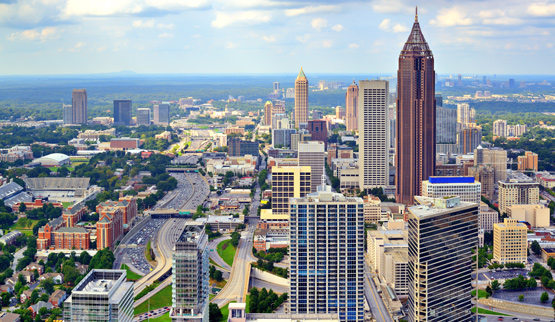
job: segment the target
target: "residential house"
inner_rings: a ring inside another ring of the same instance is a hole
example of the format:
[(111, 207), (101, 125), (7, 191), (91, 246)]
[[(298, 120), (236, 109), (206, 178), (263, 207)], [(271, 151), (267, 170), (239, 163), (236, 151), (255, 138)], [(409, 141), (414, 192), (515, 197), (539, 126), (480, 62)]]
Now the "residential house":
[(31, 314), (33, 318), (34, 319), (39, 312), (42, 307), (46, 307), (49, 311), (50, 310), (54, 307), (51, 303), (48, 302), (40, 301), (39, 302), (34, 305), (33, 305), (28, 308), (31, 312)]
[(58, 289), (50, 296), (48, 301), (55, 307), (60, 307), (60, 305), (64, 302), (67, 297), (67, 296), (66, 292), (60, 289)]

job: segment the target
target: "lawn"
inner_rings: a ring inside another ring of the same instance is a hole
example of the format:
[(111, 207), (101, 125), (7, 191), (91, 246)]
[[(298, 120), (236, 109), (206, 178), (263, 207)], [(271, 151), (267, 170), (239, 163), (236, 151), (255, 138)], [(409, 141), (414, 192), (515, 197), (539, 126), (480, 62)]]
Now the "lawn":
[(225, 240), (221, 242), (220, 242), (217, 247), (217, 251), (220, 256), (228, 265), (232, 266), (233, 264), (234, 259), (236, 251), (236, 248), (231, 245), (231, 240)]
[(216, 287), (221, 289), (222, 288), (227, 284), (227, 280), (223, 279), (222, 281), (218, 282), (217, 281), (213, 279), (209, 279), (209, 285), (213, 286), (215, 282)]
[(245, 313), (250, 313), (250, 294), (247, 294), (246, 297), (246, 306)]
[(223, 316), (220, 322), (227, 322), (229, 313), (229, 307), (228, 309), (229, 303), (234, 303), (237, 301), (231, 301), (219, 310), (221, 311), (221, 312)]
[[(481, 314), (497, 315), (500, 316), (512, 316), (510, 315), (501, 313), (493, 311), (480, 308), (478, 308), (478, 313)], [(477, 312), (476, 311), (476, 307), (473, 307), (472, 310), (473, 313)]]
[(32, 227), (39, 221), (37, 220), (36, 220), (25, 218), (20, 218), (17, 222), (10, 227), (10, 229), (15, 229), (19, 230), (24, 229), (31, 229), (32, 231)]
[(62, 202), (63, 208), (66, 209), (71, 205), (74, 203), (72, 202)]
[(127, 279), (131, 281), (135, 281), (139, 280), (142, 276), (130, 270), (130, 269), (127, 265), (123, 264), (121, 267), (121, 269), (125, 269), (127, 272)]
[(18, 229), (18, 231), (19, 231), (25, 235), (29, 237), (29, 236), (33, 236), (34, 235), (32, 230), (22, 229)]
[[(152, 310), (172, 305), (172, 285), (168, 285), (156, 294), (150, 298), (150, 310)], [(149, 308), (149, 301), (147, 300), (134, 309), (134, 315), (138, 315), (147, 312)]]
[(159, 317), (153, 319), (149, 319), (150, 322), (171, 322), (172, 320), (173, 319), (169, 318), (169, 312)]
[(209, 301), (211, 301), (216, 295), (217, 294), (209, 294)]
[[(489, 296), (489, 295), (486, 291), (482, 290), (478, 290), (478, 295), (479, 299), (484, 298), (488, 298)], [(471, 293), (471, 294), (474, 299), (476, 295), (476, 291), (474, 289)]]
[(152, 263), (153, 261), (154, 263), (154, 261), (151, 256), (150, 254), (151, 246), (151, 242), (150, 239), (146, 246), (145, 251), (145, 256), (147, 260), (148, 261)]

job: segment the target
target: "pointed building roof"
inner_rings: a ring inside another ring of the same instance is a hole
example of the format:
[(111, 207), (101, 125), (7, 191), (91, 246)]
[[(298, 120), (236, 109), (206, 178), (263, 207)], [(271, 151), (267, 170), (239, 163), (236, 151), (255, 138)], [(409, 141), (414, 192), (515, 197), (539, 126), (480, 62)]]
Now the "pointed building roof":
[(306, 78), (306, 77), (302, 68), (301, 66), (301, 69), (298, 75), (297, 79), (302, 78)]
[(422, 33), (418, 20), (417, 8), (416, 7), (415, 21), (411, 32), (406, 42), (402, 51), (401, 50), (401, 55), (409, 53), (416, 53), (420, 55), (433, 55), (431, 50), (428, 45)]

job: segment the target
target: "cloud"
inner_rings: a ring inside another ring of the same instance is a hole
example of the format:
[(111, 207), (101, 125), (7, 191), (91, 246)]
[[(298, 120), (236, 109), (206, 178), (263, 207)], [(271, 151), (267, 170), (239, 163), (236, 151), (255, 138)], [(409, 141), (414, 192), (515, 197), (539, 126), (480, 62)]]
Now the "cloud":
[(135, 15), (158, 12), (166, 12), (177, 13), (182, 11), (208, 8), (212, 5), (210, 0), (121, 0), (68, 0), (62, 10), (62, 16), (67, 17), (92, 16), (108, 16), (131, 15)]
[(360, 47), (360, 45), (356, 43), (352, 43), (348, 45), (348, 48), (352, 49), (356, 49)]
[(326, 28), (328, 23), (326, 19), (320, 18), (314, 18), (313, 20), (312, 18), (311, 24), (312, 28), (316, 29), (316, 30), (320, 31), (325, 28)]
[(86, 43), (84, 42), (79, 42), (73, 47), (68, 49), (67, 51), (70, 52), (80, 52), (82, 48), (86, 46)]
[(59, 30), (55, 27), (46, 27), (41, 29), (40, 28), (36, 29), (24, 30), (24, 31), (12, 33), (7, 39), (14, 41), (15, 40), (36, 40), (45, 41), (51, 39), (55, 39), (60, 37)]
[(410, 31), (408, 30), (410, 29), (405, 26), (398, 23), (392, 26), (391, 20), (389, 19), (384, 19), (379, 25), (378, 27), (382, 30), (384, 31), (397, 33)]
[(338, 5), (320, 5), (316, 6), (309, 6), (301, 8), (289, 9), (285, 10), (285, 15), (288, 16), (297, 16), (307, 14), (322, 13), (326, 13), (337, 12), (341, 7)]
[(297, 36), (295, 39), (300, 42), (302, 43), (306, 43), (311, 37), (311, 35), (310, 34), (306, 34), (302, 36)]
[(536, 3), (534, 4), (530, 4), (527, 9), (527, 12), (531, 15), (537, 17), (550, 17), (555, 16), (555, 3)]
[(135, 28), (154, 28), (155, 24), (154, 20), (152, 19), (148, 20), (136, 20), (132, 22), (132, 26)]
[(276, 37), (273, 35), (269, 35), (271, 36), (262, 36), (262, 39), (267, 42), (272, 43), (276, 41)]
[(325, 48), (331, 48), (332, 46), (332, 41), (328, 39), (326, 39), (322, 41), (322, 47)]
[(155, 26), (159, 29), (164, 29), (173, 30), (175, 28), (175, 24), (171, 23), (167, 24), (163, 23), (159, 23)]
[(454, 6), (456, 7), (440, 9), (435, 19), (430, 20), (430, 25), (435, 25), (441, 27), (464, 26), (473, 25), (473, 20), (469, 17), (467, 17), (466, 10), (460, 7)]
[(414, 8), (410, 5), (405, 3), (401, 0), (376, 0), (372, 2), (372, 7), (375, 12), (382, 13), (414, 13)]
[(344, 30), (344, 26), (340, 24), (338, 24), (333, 26), (332, 25), (331, 29), (337, 32), (342, 32), (340, 31)]
[(173, 34), (169, 33), (160, 33), (158, 36), (158, 38), (164, 39), (173, 38), (174, 36)]
[(215, 20), (210, 24), (216, 28), (224, 28), (234, 24), (248, 25), (252, 25), (269, 22), (272, 17), (267, 13), (259, 11), (245, 11), (241, 12), (231, 12), (227, 13), (221, 12), (217, 12)]
[(228, 49), (232, 49), (237, 47), (239, 45), (236, 43), (234, 43), (230, 41), (228, 41), (225, 48)]

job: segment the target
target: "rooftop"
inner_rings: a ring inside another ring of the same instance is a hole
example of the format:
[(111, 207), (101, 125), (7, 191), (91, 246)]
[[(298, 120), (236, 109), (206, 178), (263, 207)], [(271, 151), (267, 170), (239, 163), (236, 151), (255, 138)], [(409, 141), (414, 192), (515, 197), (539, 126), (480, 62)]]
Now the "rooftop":
[(418, 205), (408, 207), (409, 212), (415, 216), (419, 218), (423, 218), (437, 214), (445, 212), (449, 212), (455, 209), (460, 209), (469, 208), (473, 206), (477, 207), (479, 205), (472, 203), (466, 202), (462, 202), (458, 196), (445, 198), (433, 198), (427, 197), (415, 196), (415, 201)]

